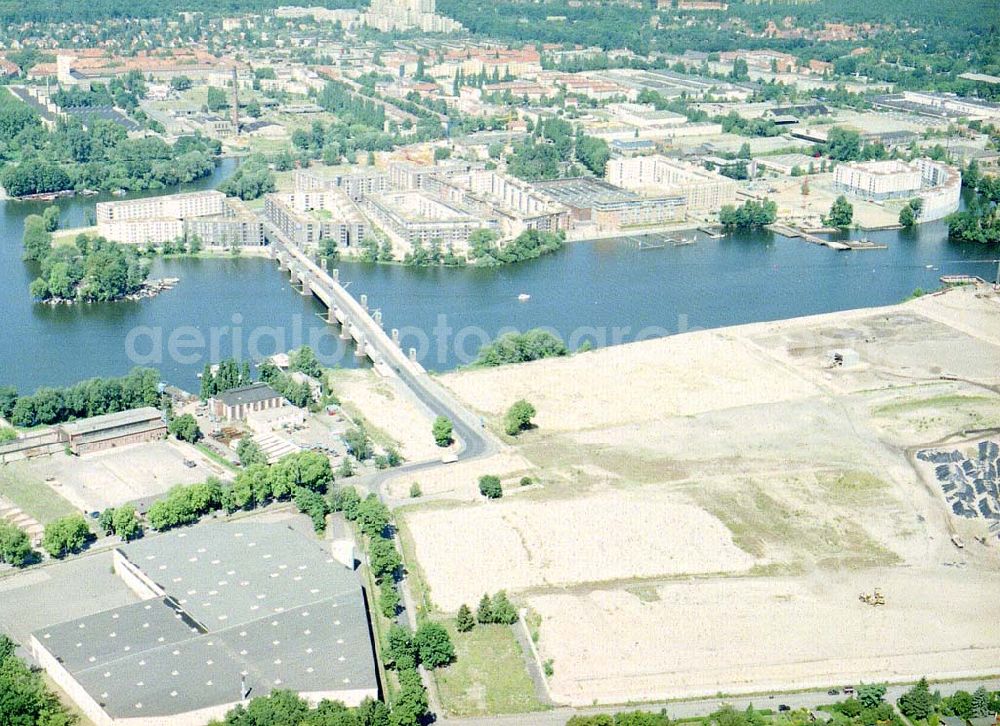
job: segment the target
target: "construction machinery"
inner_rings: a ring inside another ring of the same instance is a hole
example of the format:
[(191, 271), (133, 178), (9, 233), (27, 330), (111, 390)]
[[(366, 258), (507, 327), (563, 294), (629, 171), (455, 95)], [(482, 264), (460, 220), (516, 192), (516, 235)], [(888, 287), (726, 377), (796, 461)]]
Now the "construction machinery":
[(859, 594), (859, 600), (869, 605), (875, 606), (884, 605), (886, 602), (883, 594), (879, 588), (875, 588), (870, 594), (866, 592)]

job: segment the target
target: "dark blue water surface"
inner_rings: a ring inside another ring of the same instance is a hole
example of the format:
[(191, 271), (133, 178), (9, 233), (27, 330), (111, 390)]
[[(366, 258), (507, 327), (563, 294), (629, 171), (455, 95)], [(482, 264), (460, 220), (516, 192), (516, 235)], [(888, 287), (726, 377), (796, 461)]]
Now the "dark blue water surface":
[[(446, 370), (468, 361), (482, 343), (509, 328), (551, 327), (575, 347), (588, 340), (599, 346), (676, 332), (900, 302), (916, 288), (936, 289), (941, 274), (969, 273), (992, 279), (996, 269), (986, 249), (949, 243), (943, 223), (932, 223), (911, 231), (880, 231), (867, 236), (888, 245), (887, 250), (842, 252), (764, 233), (712, 240), (700, 235), (695, 245), (642, 250), (628, 240), (575, 243), (544, 259), (498, 269), (419, 269), (340, 262), (341, 278), (356, 297), (366, 293), (370, 307), (381, 309), (386, 327), (399, 329), (405, 347), (415, 347), (427, 369)], [(137, 363), (159, 367), (168, 382), (196, 391), (198, 375), (206, 361), (233, 354), (256, 357), (309, 342), (332, 364), (356, 366), (353, 354), (321, 319), (324, 308), (317, 300), (299, 295), (272, 261), (259, 258), (156, 260), (153, 277), (179, 277), (177, 288), (143, 301), (52, 307), (31, 302), (27, 287), (38, 271), (20, 260), (23, 217), (41, 211), (46, 204), (9, 201), (0, 204), (0, 382), (28, 391), (44, 385), (63, 385), (89, 376), (121, 374)], [(99, 197), (59, 200), (63, 226), (80, 226)], [(213, 187), (231, 173), (235, 162), (226, 160), (212, 177), (186, 188)]]

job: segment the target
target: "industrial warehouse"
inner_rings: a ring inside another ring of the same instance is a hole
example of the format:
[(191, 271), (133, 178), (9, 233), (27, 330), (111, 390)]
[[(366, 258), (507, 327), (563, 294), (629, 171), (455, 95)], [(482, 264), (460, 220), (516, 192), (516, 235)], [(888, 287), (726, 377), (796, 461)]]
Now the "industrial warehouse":
[(292, 689), (313, 703), (330, 698), (352, 705), (379, 696), (373, 649), (362, 588), (353, 570), (353, 553), (349, 553), (350, 567), (336, 561), (327, 551), (284, 524), (272, 523), (208, 524), (128, 544), (114, 551), (114, 571), (141, 601), (41, 629), (32, 634), (29, 645), (34, 657), (97, 726), (152, 726), (202, 723), (222, 716), (239, 702), (280, 689)]

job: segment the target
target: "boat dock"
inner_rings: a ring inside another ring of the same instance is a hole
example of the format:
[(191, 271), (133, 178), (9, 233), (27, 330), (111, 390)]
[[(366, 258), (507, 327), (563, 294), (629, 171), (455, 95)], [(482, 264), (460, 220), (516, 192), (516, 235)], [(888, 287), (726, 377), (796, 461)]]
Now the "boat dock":
[(800, 238), (811, 243), (824, 246), (837, 251), (854, 251), (888, 249), (888, 245), (874, 242), (866, 238), (859, 240), (835, 240), (825, 239), (791, 226), (778, 223), (765, 226), (768, 230), (789, 238)]

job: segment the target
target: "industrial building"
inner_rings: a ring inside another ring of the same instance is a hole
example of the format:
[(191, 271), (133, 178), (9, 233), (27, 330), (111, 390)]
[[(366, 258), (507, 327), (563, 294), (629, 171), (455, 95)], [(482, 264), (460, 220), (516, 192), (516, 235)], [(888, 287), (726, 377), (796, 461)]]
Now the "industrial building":
[(101, 415), (58, 425), (59, 440), (75, 454), (82, 454), (164, 438), (167, 433), (167, 425), (161, 411), (153, 407), (146, 407)]
[(299, 247), (318, 245), (321, 240), (333, 238), (340, 247), (355, 247), (364, 239), (368, 231), (367, 222), (356, 205), (344, 190), (334, 187), (325, 191), (303, 191), (281, 194), (268, 194), (265, 198), (264, 215), (268, 222)]
[(203, 723), (220, 718), (238, 703), (281, 689), (293, 690), (314, 704), (325, 698), (354, 705), (379, 695), (372, 642), (362, 587), (353, 570), (353, 552), (348, 567), (338, 562), (320, 542), (310, 540), (283, 523), (245, 522), (201, 525), (151, 537), (122, 546), (113, 554), (114, 570), (137, 598), (136, 602), (34, 631), (28, 644), (35, 659), (96, 726), (160, 726)]
[(658, 155), (611, 159), (607, 164), (606, 179), (613, 185), (641, 193), (683, 197), (687, 211), (716, 212), (724, 205), (735, 204), (737, 185), (733, 180), (695, 165)]
[(266, 383), (258, 382), (253, 384), (232, 389), (215, 395), (210, 402), (210, 409), (216, 418), (230, 421), (243, 421), (249, 413), (283, 406), (285, 402), (284, 397)]
[(97, 233), (109, 240), (127, 244), (160, 244), (179, 240), (187, 242), (196, 237), (205, 246), (256, 246), (264, 244), (263, 225), (241, 200), (227, 197), (221, 192), (210, 190), (205, 191), (121, 201), (103, 202), (96, 204)]

